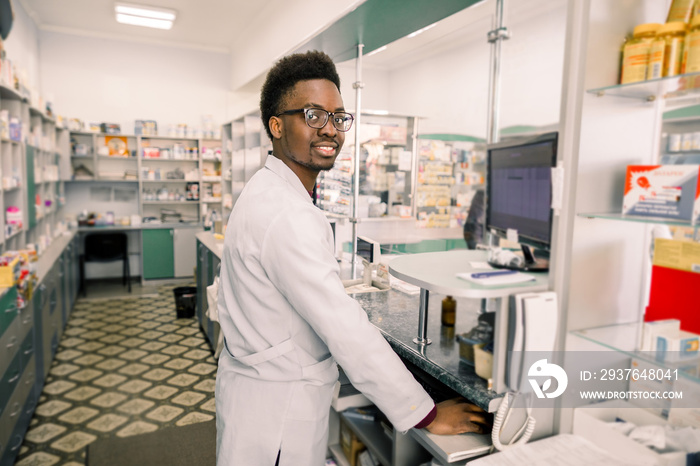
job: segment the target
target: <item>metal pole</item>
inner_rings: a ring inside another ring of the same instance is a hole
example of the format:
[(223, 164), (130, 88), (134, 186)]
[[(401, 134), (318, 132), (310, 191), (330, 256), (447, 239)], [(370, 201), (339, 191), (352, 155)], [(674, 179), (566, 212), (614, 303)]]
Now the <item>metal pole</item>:
[(491, 45), (489, 95), (488, 108), (487, 141), (489, 144), (494, 143), (499, 141), (499, 123), (500, 87), (501, 42), (508, 39), (510, 35), (507, 29), (503, 25), (503, 8), (504, 0), (496, 0), (496, 9), (494, 29), (488, 32), (487, 39)]
[(428, 309), (429, 301), (429, 291), (423, 288), (420, 289), (419, 320), (418, 337), (413, 339), (413, 342), (419, 345), (423, 346), (431, 344), (431, 340), (427, 338)]
[(361, 101), (362, 89), (365, 85), (362, 81), (362, 59), (364, 44), (358, 44), (357, 48), (356, 71), (356, 81), (352, 84), (355, 91), (355, 140), (353, 162), (353, 196), (352, 217), (350, 220), (352, 224), (352, 242), (351, 275), (353, 280), (357, 278), (356, 262), (357, 254), (357, 244), (358, 230), (357, 232), (358, 218), (359, 190), (360, 166), (360, 135), (361, 113)]

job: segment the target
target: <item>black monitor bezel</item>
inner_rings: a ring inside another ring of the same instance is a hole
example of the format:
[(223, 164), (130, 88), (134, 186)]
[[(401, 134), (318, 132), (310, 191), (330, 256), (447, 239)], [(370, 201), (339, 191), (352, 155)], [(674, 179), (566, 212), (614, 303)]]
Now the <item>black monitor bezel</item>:
[[(551, 167), (556, 167), (558, 151), (558, 132), (550, 132), (532, 136), (516, 137), (496, 143), (487, 145), (487, 165), (486, 188), (486, 209), (485, 228), (487, 232), (491, 232), (503, 238), (507, 238), (507, 233), (505, 229), (499, 226), (492, 225), (491, 218), (491, 207), (490, 203), (492, 183), (492, 161), (493, 151), (502, 149), (515, 148), (548, 142), (552, 142), (553, 150), (551, 162)], [(545, 251), (549, 251), (551, 247), (552, 233), (553, 213), (550, 208), (549, 219), (549, 233), (547, 241), (518, 233), (518, 242)]]

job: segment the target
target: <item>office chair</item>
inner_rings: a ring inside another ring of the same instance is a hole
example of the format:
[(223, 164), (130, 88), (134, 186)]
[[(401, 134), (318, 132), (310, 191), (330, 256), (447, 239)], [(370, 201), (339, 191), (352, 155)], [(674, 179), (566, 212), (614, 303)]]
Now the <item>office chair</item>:
[(86, 297), (85, 276), (85, 262), (112, 262), (120, 260), (123, 262), (123, 284), (128, 285), (128, 292), (131, 293), (131, 284), (129, 263), (127, 233), (90, 233), (85, 236), (84, 248), (84, 252), (80, 257), (81, 286), (83, 296)]

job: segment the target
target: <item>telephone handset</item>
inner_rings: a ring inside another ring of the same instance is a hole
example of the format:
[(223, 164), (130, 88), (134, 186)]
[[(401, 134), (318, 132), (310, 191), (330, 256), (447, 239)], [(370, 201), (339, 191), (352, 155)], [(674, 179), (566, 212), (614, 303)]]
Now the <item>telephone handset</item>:
[(527, 375), (529, 367), (537, 361), (543, 358), (543, 353), (552, 353), (554, 349), (558, 320), (556, 292), (542, 292), (540, 293), (525, 293), (514, 296), (510, 311), (509, 328), (508, 363), (506, 367), (506, 383), (510, 389), (516, 391), (527, 392), (531, 390), (530, 384), (522, 381)]

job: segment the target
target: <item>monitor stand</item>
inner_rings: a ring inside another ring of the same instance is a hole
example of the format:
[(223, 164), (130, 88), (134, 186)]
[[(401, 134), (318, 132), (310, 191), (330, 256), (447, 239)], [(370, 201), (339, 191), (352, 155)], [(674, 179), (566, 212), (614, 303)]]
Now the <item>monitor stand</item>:
[(496, 263), (498, 262), (488, 261), (489, 265), (497, 268), (522, 271), (527, 271), (536, 272), (549, 270), (549, 257), (536, 257), (534, 253), (534, 249), (529, 246), (524, 244), (520, 244), (523, 256), (523, 263), (518, 265)]

